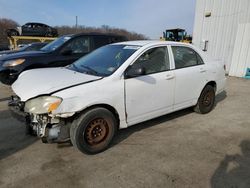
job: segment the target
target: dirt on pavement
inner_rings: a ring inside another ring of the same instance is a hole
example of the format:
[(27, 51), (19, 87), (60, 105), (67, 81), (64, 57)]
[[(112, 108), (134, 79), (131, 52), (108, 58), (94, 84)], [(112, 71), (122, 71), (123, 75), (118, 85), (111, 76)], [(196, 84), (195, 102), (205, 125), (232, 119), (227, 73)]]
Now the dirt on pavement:
[(11, 93), (11, 89), (0, 84), (0, 187), (92, 187), (96, 188), (139, 187), (193, 187), (210, 187), (214, 188), (221, 187), (250, 187), (250, 80), (235, 78), (228, 78), (226, 91), (216, 97), (216, 108), (208, 114), (202, 115), (194, 113), (191, 109), (187, 109), (136, 125), (120, 131), (109, 149), (97, 155), (84, 155), (68, 144), (44, 144), (39, 140), (30, 136), (25, 136), (23, 124), (12, 118), (7, 106), (7, 100)]

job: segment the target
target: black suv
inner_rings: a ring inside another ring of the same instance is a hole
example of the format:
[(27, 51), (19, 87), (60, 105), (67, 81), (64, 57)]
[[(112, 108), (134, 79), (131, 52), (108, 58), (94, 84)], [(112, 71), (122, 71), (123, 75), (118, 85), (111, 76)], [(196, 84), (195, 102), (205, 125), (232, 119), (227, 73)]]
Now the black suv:
[(35, 36), (52, 37), (57, 37), (58, 35), (58, 33), (56, 29), (52, 27), (42, 23), (37, 23), (29, 22), (31, 23), (26, 23), (26, 24), (20, 27), (18, 27), (15, 29), (8, 29), (7, 31), (7, 35), (10, 36), (20, 36), (18, 35), (25, 36)]
[(98, 34), (92, 33), (86, 34), (78, 34), (66, 35), (59, 38), (43, 47), (39, 51), (21, 52), (0, 57), (0, 81), (7, 85), (11, 85), (17, 78), (20, 73), (26, 70), (37, 68), (52, 67), (60, 67), (68, 65), (72, 63), (81, 57), (102, 46), (108, 44), (117, 42), (126, 41), (126, 37), (113, 34)]

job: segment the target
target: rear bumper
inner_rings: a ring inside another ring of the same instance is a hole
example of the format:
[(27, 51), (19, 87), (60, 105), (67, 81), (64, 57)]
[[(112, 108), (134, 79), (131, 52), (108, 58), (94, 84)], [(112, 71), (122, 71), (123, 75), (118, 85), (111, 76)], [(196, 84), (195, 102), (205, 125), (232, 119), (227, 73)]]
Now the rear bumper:
[(224, 91), (226, 86), (226, 82), (227, 78), (225, 76), (225, 78), (218, 80), (216, 84), (217, 84), (217, 89), (216, 94), (218, 94)]

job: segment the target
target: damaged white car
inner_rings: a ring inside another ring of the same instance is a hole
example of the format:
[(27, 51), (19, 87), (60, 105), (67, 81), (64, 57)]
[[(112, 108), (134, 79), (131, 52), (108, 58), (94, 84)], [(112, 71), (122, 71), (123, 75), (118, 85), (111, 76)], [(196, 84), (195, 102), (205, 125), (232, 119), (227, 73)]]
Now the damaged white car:
[(69, 66), (62, 68), (51, 68), (30, 70), (22, 73), (12, 87), (15, 94), (9, 104), (16, 117), (25, 117), (29, 133), (38, 135), (45, 143), (71, 141), (76, 148), (85, 153), (93, 154), (106, 150), (118, 130), (132, 125), (185, 108), (193, 106), (195, 111), (202, 114), (210, 112), (214, 106), (215, 95), (223, 91), (226, 79), (224, 65), (216, 61), (211, 60), (199, 50), (192, 45), (174, 42), (152, 41), (133, 41), (108, 45), (98, 49)]

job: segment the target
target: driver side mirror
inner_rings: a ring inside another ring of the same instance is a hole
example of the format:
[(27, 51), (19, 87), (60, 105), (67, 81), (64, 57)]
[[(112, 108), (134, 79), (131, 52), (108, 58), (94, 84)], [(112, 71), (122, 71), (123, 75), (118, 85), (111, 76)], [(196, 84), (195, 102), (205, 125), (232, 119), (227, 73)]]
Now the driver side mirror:
[(146, 71), (144, 67), (135, 67), (132, 66), (128, 67), (128, 68), (125, 73), (125, 78), (131, 78), (141, 76), (146, 74)]

